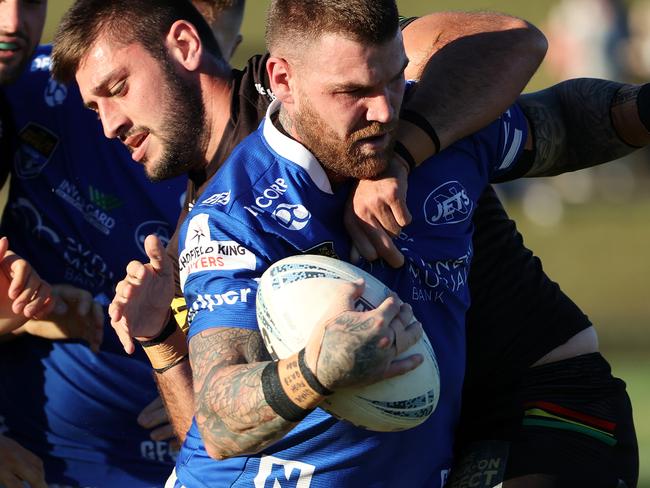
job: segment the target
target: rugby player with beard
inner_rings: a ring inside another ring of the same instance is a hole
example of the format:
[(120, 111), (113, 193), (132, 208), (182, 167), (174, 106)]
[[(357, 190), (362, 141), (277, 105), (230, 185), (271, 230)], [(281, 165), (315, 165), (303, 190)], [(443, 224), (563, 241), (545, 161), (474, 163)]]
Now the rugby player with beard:
[[(562, 344), (561, 338), (563, 335), (568, 338), (572, 338), (572, 334), (582, 330), (589, 329), (590, 324), (582, 319), (578, 316), (578, 320), (573, 321), (570, 327), (566, 327), (567, 323), (562, 323), (560, 322), (556, 324), (550, 324), (554, 329), (552, 334), (546, 340), (542, 345), (532, 352), (525, 351), (521, 351), (521, 358), (519, 358), (522, 363), (529, 361), (524, 367), (531, 365), (535, 362), (530, 360), (533, 355), (539, 354), (538, 359), (545, 355), (542, 352), (540, 355), (540, 350), (545, 347), (549, 347), (550, 342), (555, 342), (555, 344)], [(153, 271), (163, 271), (167, 273), (171, 271), (168, 269), (162, 269), (160, 265), (160, 261), (162, 257), (159, 250), (154, 250), (150, 247), (153, 264)], [(130, 285), (139, 285), (142, 283), (138, 282), (142, 279), (143, 275), (136, 271), (128, 277)], [(117, 324), (118, 332), (119, 330), (123, 335), (125, 331), (123, 328), (120, 330), (120, 327), (138, 327), (137, 321), (133, 321), (133, 323), (129, 324), (125, 323)], [(561, 297), (558, 299), (557, 293), (552, 297), (550, 299), (552, 304), (553, 301), (560, 303), (567, 301)], [(548, 282), (542, 272), (543, 287), (546, 287), (546, 291), (550, 290)], [(575, 309), (568, 305), (567, 310), (568, 314), (566, 315), (571, 315), (575, 313)], [(536, 172), (549, 171), (554, 168), (549, 169), (547, 166), (543, 171), (538, 167), (534, 167)], [(123, 298), (127, 298), (130, 293), (126, 288), (122, 297)], [(153, 341), (153, 343), (147, 344), (147, 347), (153, 347), (159, 345), (155, 343), (157, 341)], [(516, 248), (518, 245), (520, 250), (525, 254), (525, 250), (521, 247), (521, 243), (515, 246)], [(541, 272), (541, 267), (536, 269), (538, 276), (539, 276)], [(94, 108), (101, 112), (101, 108), (98, 103), (98, 106)], [(620, 388), (617, 394), (621, 394), (625, 397), (624, 391), (621, 393)], [(628, 148), (617, 148), (617, 151), (622, 151)], [(182, 356), (179, 356), (173, 359), (183, 360)], [(607, 139), (607, 143), (612, 143), (613, 139)], [(552, 288), (554, 292), (559, 292), (558, 288)], [(591, 335), (591, 331), (587, 331), (586, 337)], [(129, 341), (128, 339), (124, 340), (129, 348)], [(166, 338), (160, 340), (161, 343), (165, 341), (169, 337), (164, 337)], [(590, 161), (586, 164), (593, 164), (597, 161)], [(501, 364), (505, 364), (507, 366), (507, 361), (501, 361)], [(176, 334), (176, 332), (172, 329), (171, 334)], [(544, 299), (549, 298), (549, 296), (545, 294)], [(515, 325), (512, 320), (508, 324)], [(611, 102), (611, 99), (606, 100), (607, 103)], [(553, 356), (551, 353), (546, 359)], [(564, 170), (568, 168), (568, 166), (564, 166)], [(122, 299), (118, 296), (118, 302)], [(605, 376), (607, 376), (608, 372), (604, 372)], [(120, 92), (115, 95), (119, 96), (121, 92)], [(617, 92), (620, 87), (616, 87)], [(536, 299), (534, 299), (532, 303), (535, 303)], [(502, 216), (497, 217), (502, 219)], [(157, 330), (160, 330), (159, 325)], [(146, 275), (144, 279), (147, 279)], [(551, 345), (551, 350), (553, 347)], [(109, 117), (111, 116), (107, 114)]]
[[(107, 305), (115, 288), (110, 276), (117, 276), (128, 260), (143, 254), (136, 229), (147, 221), (155, 223), (154, 228), (169, 237), (179, 210), (184, 179), (164, 185), (167, 194), (162, 194), (133, 166), (127, 150), (104, 139), (99, 125), (84, 108), (74, 86), (63, 87), (49, 79), (50, 46), (37, 47), (45, 19), (47, 1), (7, 0), (0, 2), (0, 76), (5, 89), (1, 92), (4, 128), (2, 166), (5, 177), (13, 169), (8, 206), (2, 218), (3, 231), (15, 237), (18, 248), (36, 262), (55, 285), (57, 303), (71, 306), (57, 308), (57, 315), (25, 304), (23, 293), (15, 303), (32, 319), (0, 324), (3, 341), (15, 340), (2, 346), (0, 376), (0, 424), (7, 437), (0, 439), (0, 486), (14, 486), (18, 479), (28, 481), (34, 486), (42, 486), (44, 474), (48, 481), (59, 486), (151, 486), (162, 483), (173, 466), (175, 451), (173, 433), (144, 358), (127, 358), (117, 343), (108, 336), (100, 351), (105, 317), (100, 301)], [(222, 12), (238, 33), (244, 2), (225, 4), (205, 1), (200, 2), (217, 26)], [(86, 207), (103, 210), (108, 225), (113, 218), (122, 234), (123, 245), (117, 247), (100, 229), (102, 222), (79, 210), (85, 199)], [(21, 272), (15, 254), (11, 270), (15, 282), (38, 279), (36, 273)], [(65, 201), (57, 190), (68, 181), (80, 191), (76, 201)], [(50, 288), (46, 283), (37, 290), (29, 289), (27, 297), (42, 301)], [(221, 39), (231, 51), (237, 46), (237, 32), (231, 42), (228, 32)], [(15, 439), (26, 445), (45, 462), (18, 446)], [(112, 177), (109, 169), (118, 164), (125, 168)], [(127, 198), (133, 208), (124, 207), (115, 196)], [(125, 382), (115, 381), (115, 369), (121, 370)], [(93, 293), (79, 288), (70, 284), (85, 286)], [(80, 340), (90, 343), (93, 353)], [(137, 389), (137, 398), (130, 393)]]

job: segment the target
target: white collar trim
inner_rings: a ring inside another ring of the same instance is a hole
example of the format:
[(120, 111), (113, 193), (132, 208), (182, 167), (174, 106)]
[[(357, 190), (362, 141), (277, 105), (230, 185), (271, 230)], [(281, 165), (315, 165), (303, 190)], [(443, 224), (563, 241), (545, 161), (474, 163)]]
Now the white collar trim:
[(273, 151), (282, 157), (300, 166), (305, 169), (314, 183), (322, 191), (329, 194), (333, 194), (330, 182), (326, 174), (321, 165), (312, 153), (300, 143), (293, 139), (286, 136), (275, 127), (270, 117), (281, 108), (281, 102), (276, 98), (269, 106), (264, 120), (263, 131), (263, 136)]

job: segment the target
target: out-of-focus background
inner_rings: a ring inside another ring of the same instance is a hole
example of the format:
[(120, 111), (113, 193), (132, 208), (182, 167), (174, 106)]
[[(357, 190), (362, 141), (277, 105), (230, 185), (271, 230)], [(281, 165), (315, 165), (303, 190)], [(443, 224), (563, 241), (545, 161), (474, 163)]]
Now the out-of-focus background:
[[(650, 151), (644, 150), (624, 161), (555, 178), (532, 180), (500, 187), (511, 215), (516, 220), (528, 246), (542, 258), (547, 271), (590, 317), (598, 329), (602, 348), (612, 364), (614, 372), (627, 381), (634, 408), (641, 453), (641, 473), (640, 488), (650, 488), (650, 255)], [(526, 90), (535, 91), (563, 79), (586, 76), (638, 82), (650, 81), (650, 0), (621, 1), (617, 0), (503, 0), (499, 1), (479, 0), (397, 0), (403, 16), (421, 15), (434, 10), (493, 10), (513, 14), (531, 21), (545, 32), (550, 42), (549, 53), (542, 67)], [(243, 30), (244, 41), (234, 59), (234, 66), (241, 66), (248, 57), (263, 50), (263, 19), (267, 0), (248, 0)], [(68, 0), (56, 0), (49, 3), (48, 23), (44, 40), (49, 41), (62, 13), (72, 2)]]

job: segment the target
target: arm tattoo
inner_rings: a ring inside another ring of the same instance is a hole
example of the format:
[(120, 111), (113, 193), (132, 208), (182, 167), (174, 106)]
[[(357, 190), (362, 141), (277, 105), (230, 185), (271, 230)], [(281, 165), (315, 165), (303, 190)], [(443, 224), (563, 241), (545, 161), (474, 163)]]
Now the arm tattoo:
[(234, 328), (204, 330), (190, 340), (190, 356), (194, 379), (196, 410), (195, 417), (206, 447), (220, 458), (257, 452), (272, 442), (280, 438), (295, 425), (279, 417), (266, 403), (260, 381), (262, 371), (270, 359), (258, 331)]
[(387, 355), (390, 351), (384, 349), (379, 351), (378, 342), (383, 336), (379, 335), (368, 341), (368, 330), (374, 326), (374, 318), (364, 318), (360, 321), (357, 314), (344, 314), (337, 317), (333, 323), (327, 326), (323, 338), (315, 373), (323, 385), (330, 389), (335, 389), (353, 383), (359, 383), (359, 378), (365, 378), (368, 384), (379, 379), (384, 370)]
[(599, 79), (576, 79), (563, 82), (545, 90), (520, 97), (520, 104), (530, 123), (536, 152), (535, 160), (532, 167), (526, 176), (550, 176), (589, 167), (619, 158), (636, 150), (621, 140), (612, 124), (610, 112), (613, 103), (623, 103), (616, 97), (623, 84)]

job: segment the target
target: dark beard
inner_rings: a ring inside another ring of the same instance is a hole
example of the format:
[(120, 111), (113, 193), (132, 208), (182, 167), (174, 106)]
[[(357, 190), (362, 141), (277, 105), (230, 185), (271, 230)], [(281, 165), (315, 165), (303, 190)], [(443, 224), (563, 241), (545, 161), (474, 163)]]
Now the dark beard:
[(182, 175), (204, 159), (203, 153), (205, 146), (205, 110), (198, 86), (190, 83), (181, 77), (176, 75), (176, 71), (168, 57), (161, 59), (165, 82), (163, 96), (169, 100), (169, 104), (164, 116), (164, 120), (158, 135), (162, 142), (163, 151), (160, 159), (155, 166), (151, 168), (147, 175), (150, 180), (156, 182)]
[(354, 132), (342, 141), (334, 132), (308, 104), (304, 104), (303, 109), (296, 113), (292, 121), (294, 125), (295, 131), (301, 142), (318, 160), (333, 179), (370, 179), (376, 177), (386, 170), (393, 153), (393, 145), (392, 141), (386, 149), (373, 154), (363, 153), (357, 142), (361, 139), (384, 133), (388, 131), (394, 133), (395, 124), (381, 124), (375, 121), (369, 126)]

